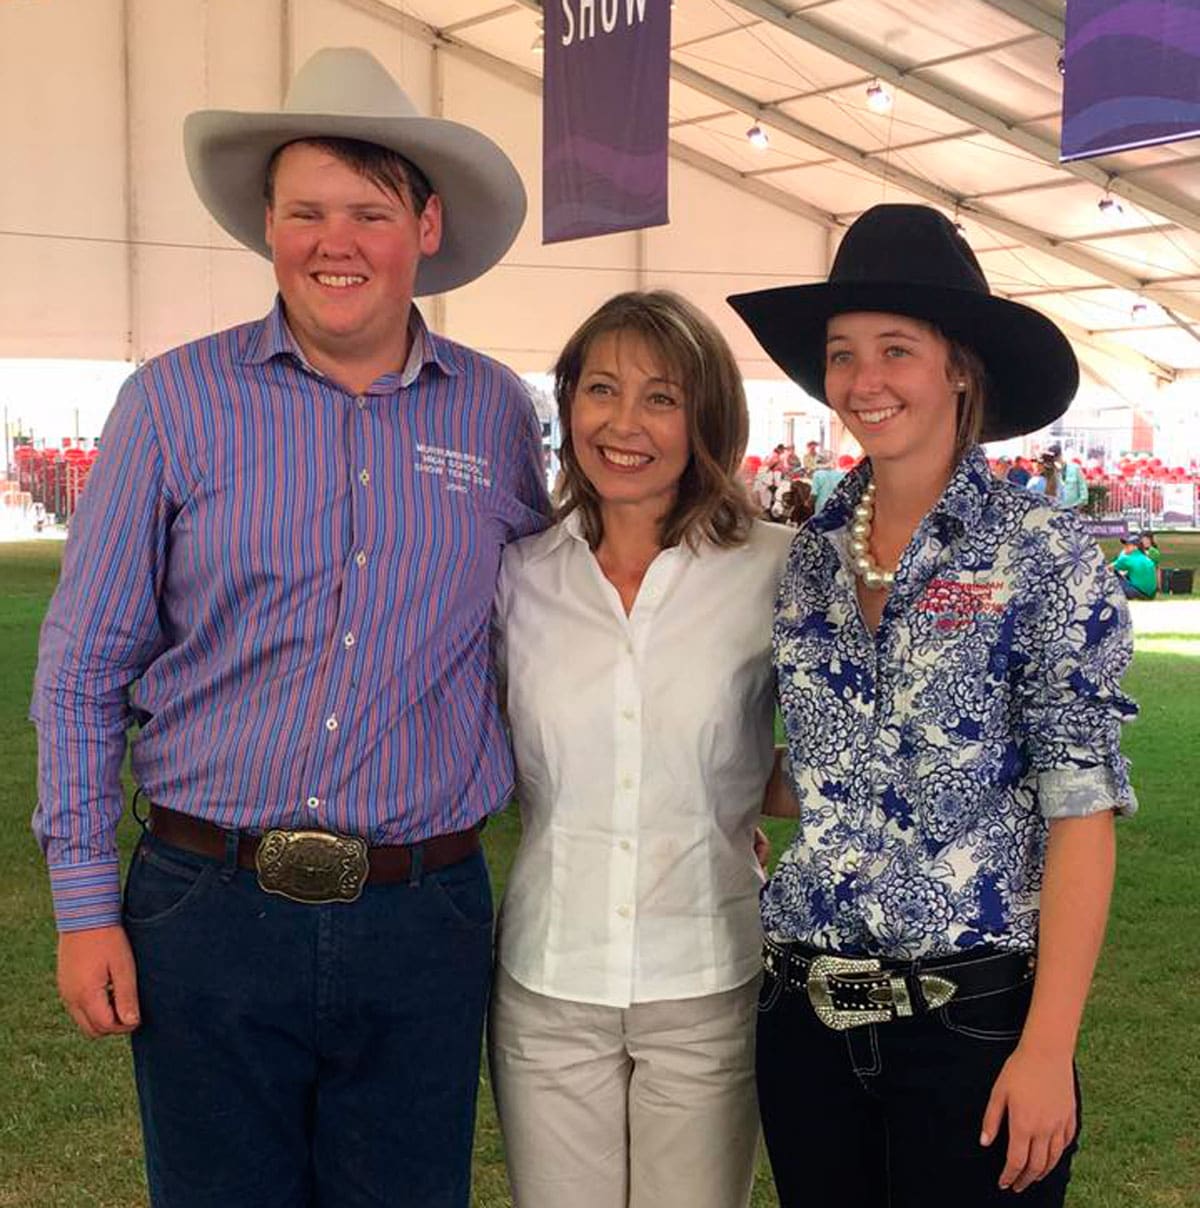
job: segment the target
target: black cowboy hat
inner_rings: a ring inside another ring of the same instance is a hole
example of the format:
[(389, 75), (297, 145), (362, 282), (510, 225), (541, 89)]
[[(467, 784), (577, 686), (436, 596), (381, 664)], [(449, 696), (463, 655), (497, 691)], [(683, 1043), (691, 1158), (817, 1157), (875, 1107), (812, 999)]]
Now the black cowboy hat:
[(782, 287), (731, 296), (728, 300), (775, 363), (813, 397), (827, 403), (824, 390), (826, 322), (833, 315), (856, 311), (894, 313), (931, 322), (946, 336), (969, 347), (980, 357), (988, 373), (982, 439), (994, 441), (1044, 428), (1066, 410), (1078, 387), (1079, 369), (1071, 344), (1053, 322), (1032, 308), (992, 295), (975, 255), (957, 229), (942, 213), (923, 205), (891, 204), (869, 208), (845, 233), (827, 283)]

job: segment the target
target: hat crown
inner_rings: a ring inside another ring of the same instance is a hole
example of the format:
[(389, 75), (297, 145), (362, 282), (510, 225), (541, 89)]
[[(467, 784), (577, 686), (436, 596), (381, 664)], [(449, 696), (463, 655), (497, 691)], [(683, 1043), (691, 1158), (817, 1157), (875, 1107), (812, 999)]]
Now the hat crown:
[(862, 214), (848, 230), (836, 254), (829, 278), (829, 282), (887, 282), (928, 285), (985, 294), (991, 294), (986, 279), (971, 249), (956, 227), (941, 213), (922, 205), (888, 204), (873, 207)]
[(390, 118), (403, 118), (421, 116), (420, 112), (391, 75), (373, 55), (360, 47), (325, 48), (309, 58), (296, 74), (287, 92), (284, 107), (285, 113)]

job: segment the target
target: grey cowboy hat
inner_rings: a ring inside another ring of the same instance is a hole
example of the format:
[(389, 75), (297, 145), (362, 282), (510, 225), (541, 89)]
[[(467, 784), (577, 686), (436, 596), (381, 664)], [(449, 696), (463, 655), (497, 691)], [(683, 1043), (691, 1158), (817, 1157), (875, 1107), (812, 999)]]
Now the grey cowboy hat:
[(826, 323), (832, 315), (865, 310), (898, 314), (930, 322), (949, 338), (968, 346), (980, 357), (988, 373), (982, 439), (997, 440), (1041, 429), (1065, 412), (1079, 385), (1079, 368), (1069, 341), (1052, 321), (1029, 307), (993, 295), (971, 248), (951, 221), (938, 211), (924, 205), (890, 204), (874, 206), (859, 217), (845, 234), (826, 283), (782, 287), (731, 296), (727, 300), (748, 325), (771, 359), (812, 396), (827, 403), (824, 390)]
[(448, 291), (478, 278), (501, 259), (515, 238), (526, 214), (526, 194), (519, 176), (505, 153), (485, 135), (461, 123), (421, 115), (397, 82), (369, 52), (356, 48), (329, 48), (315, 53), (299, 70), (291, 83), (281, 112), (199, 111), (189, 114), (184, 123), (184, 148), (189, 171), (198, 195), (215, 220), (239, 242), (270, 260), (270, 251), (265, 241), (263, 188), (270, 155), (289, 142), (311, 137), (350, 138), (393, 149), (420, 169), (443, 202), (443, 234), (439, 252), (419, 262), (414, 293), (420, 296)]

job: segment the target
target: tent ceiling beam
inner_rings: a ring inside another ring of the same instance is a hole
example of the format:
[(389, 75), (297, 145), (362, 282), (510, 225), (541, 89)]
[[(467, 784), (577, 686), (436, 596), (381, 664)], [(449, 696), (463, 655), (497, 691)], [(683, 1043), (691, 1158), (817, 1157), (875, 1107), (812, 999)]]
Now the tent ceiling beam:
[[(462, 59), (538, 97), (542, 95), (542, 77), (456, 39), (445, 30), (438, 30), (392, 8), (381, 0), (340, 0), (344, 4), (358, 8), (391, 23), (454, 56)], [(742, 173), (719, 161), (672, 140), (670, 146), (671, 157), (729, 185), (830, 229), (841, 225), (835, 216), (814, 206), (792, 193), (748, 178)]]
[(671, 157), (743, 191), (794, 213), (820, 225), (828, 231), (842, 226), (833, 214), (822, 210), (794, 194), (767, 184), (687, 146), (672, 140), (670, 144)]
[(1015, 120), (1006, 118), (941, 85), (920, 78), (921, 63), (905, 67), (879, 57), (876, 53), (815, 21), (805, 13), (790, 13), (765, 0), (731, 0), (731, 3), (849, 63), (974, 126), (1027, 153), (1034, 158), (1150, 210), (1200, 233), (1200, 213), (1186, 205), (1110, 173), (1090, 161), (1059, 162), (1059, 146), (1022, 128)]
[(1065, 36), (1065, 24), (1062, 18), (1032, 2), (1032, 0), (981, 0), (988, 6), (1003, 12), (1032, 29), (1051, 38), (1062, 47)]
[(1119, 361), (1130, 368), (1135, 369), (1167, 382), (1175, 381), (1176, 371), (1161, 364), (1118, 341), (1107, 339), (1104, 334), (1091, 331), (1080, 325), (1056, 315), (1054, 321), (1072, 342)]
[(1170, 294), (1099, 258), (1073, 247), (1066, 246), (1038, 231), (981, 207), (964, 203), (963, 199), (921, 177), (890, 164), (876, 162), (864, 152), (794, 118), (681, 64), (672, 62), (671, 73), (679, 82), (754, 117), (766, 119), (779, 130), (853, 165), (868, 174), (894, 183), (917, 196), (953, 212), (959, 211), (993, 230), (1069, 264), (1113, 285), (1138, 293), (1165, 306), (1173, 306), (1188, 317), (1200, 320), (1200, 297), (1194, 300)]
[(1200, 343), (1200, 333), (1192, 324), (1187, 322), (1178, 315), (1172, 308), (1164, 306), (1163, 308), (1164, 312), (1174, 324), (1184, 331), (1194, 340)]
[(522, 5), (511, 3), (473, 16), (443, 27), (442, 33), (452, 35), (465, 29), (484, 24), (522, 10)]

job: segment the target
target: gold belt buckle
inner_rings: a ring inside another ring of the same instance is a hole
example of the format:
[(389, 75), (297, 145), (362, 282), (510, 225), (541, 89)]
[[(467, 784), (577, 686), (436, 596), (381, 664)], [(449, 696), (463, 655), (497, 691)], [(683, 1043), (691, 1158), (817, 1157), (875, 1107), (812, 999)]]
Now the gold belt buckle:
[(259, 886), (266, 892), (280, 895), (300, 903), (313, 904), (355, 901), (360, 895), (368, 873), (367, 845), (363, 838), (316, 830), (287, 830), (273, 829), (263, 833), (255, 858)]

